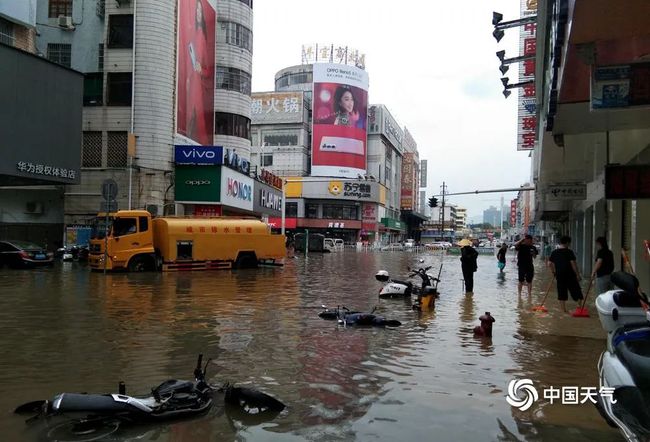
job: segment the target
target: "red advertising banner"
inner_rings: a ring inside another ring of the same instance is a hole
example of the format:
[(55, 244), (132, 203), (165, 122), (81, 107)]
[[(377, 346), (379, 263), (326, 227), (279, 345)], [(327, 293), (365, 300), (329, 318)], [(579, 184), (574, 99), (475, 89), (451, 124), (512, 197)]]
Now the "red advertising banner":
[(352, 66), (324, 63), (315, 63), (313, 69), (313, 125), (312, 175), (355, 178), (366, 173), (366, 160), (368, 84), (368, 74), (363, 70)]
[(216, 13), (213, 4), (215, 0), (179, 0), (177, 67), (177, 133), (186, 137), (202, 145), (212, 145), (214, 130), (214, 91), (215, 61), (215, 35)]
[(510, 223), (511, 227), (514, 227), (516, 223), (517, 203), (517, 199), (513, 199), (512, 201), (511, 199), (510, 210)]
[(193, 216), (200, 217), (211, 217), (222, 216), (222, 205), (194, 205)]
[[(267, 224), (272, 228), (277, 229), (281, 229), (282, 224), (281, 217), (269, 217)], [(285, 218), (285, 229), (295, 229), (297, 226), (297, 218)]]
[(402, 172), (401, 193), (401, 209), (412, 210), (414, 205), (414, 188), (415, 184), (414, 153), (406, 152), (403, 156), (402, 167), (401, 174)]
[[(529, 85), (519, 89), (518, 103), (517, 132), (517, 150), (522, 151), (529, 150), (533, 150), (537, 144), (537, 138), (536, 131), (537, 127), (536, 104), (536, 93), (534, 85)], [(530, 23), (520, 27), (519, 48), (520, 56), (528, 56), (535, 55), (536, 51), (536, 23)], [(535, 76), (535, 58), (525, 60), (520, 64), (518, 82), (525, 82), (534, 80)], [(520, 9), (522, 18), (529, 17), (537, 13), (537, 1), (525, 0), (520, 0)]]

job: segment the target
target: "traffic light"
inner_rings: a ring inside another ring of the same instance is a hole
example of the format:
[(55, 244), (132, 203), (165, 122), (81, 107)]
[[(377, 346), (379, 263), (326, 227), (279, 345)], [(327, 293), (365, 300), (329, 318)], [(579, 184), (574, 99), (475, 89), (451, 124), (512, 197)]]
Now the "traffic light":
[(428, 203), (429, 207), (433, 208), (438, 206), (438, 199), (434, 197), (430, 197), (432, 198), (429, 198)]

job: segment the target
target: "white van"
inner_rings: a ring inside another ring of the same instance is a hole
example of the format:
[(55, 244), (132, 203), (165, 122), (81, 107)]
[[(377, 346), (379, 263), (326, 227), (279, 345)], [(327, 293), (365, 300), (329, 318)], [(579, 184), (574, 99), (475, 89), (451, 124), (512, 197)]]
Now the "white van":
[(415, 244), (415, 240), (413, 239), (407, 239), (404, 245), (405, 247), (409, 248), (414, 246)]
[(328, 250), (332, 253), (335, 249), (335, 240), (331, 238), (324, 238), (324, 246), (323, 244), (324, 249)]
[(341, 239), (334, 239), (334, 249), (337, 250), (343, 250), (344, 248), (344, 241)]

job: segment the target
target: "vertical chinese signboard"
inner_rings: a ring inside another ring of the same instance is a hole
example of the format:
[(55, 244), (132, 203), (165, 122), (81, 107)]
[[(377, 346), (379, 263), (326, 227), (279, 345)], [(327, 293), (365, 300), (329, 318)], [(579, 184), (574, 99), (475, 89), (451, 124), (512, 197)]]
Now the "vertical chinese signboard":
[(513, 199), (512, 201), (511, 199), (510, 210), (510, 225), (511, 227), (515, 227), (517, 220), (517, 199)]
[(415, 182), (414, 165), (414, 153), (410, 152), (406, 152), (403, 156), (402, 167), (401, 199), (401, 203), (400, 205), (401, 209), (412, 210), (414, 205), (414, 186)]
[(215, 26), (216, 22), (215, 0), (179, 0), (178, 5), (179, 12), (178, 16), (177, 85), (177, 133), (201, 145), (212, 145), (214, 129)]
[[(517, 127), (517, 150), (523, 151), (532, 150), (537, 146), (536, 135), (537, 118), (536, 115), (536, 102), (535, 87), (533, 83), (529, 85), (519, 89)], [(519, 42), (520, 55), (525, 56), (534, 56), (536, 52), (536, 23), (529, 23), (520, 28), (520, 44)], [(519, 66), (519, 82), (525, 82), (534, 80), (535, 70), (535, 58), (524, 60)], [(521, 18), (525, 18), (537, 14), (537, 0), (520, 0), (521, 10)]]

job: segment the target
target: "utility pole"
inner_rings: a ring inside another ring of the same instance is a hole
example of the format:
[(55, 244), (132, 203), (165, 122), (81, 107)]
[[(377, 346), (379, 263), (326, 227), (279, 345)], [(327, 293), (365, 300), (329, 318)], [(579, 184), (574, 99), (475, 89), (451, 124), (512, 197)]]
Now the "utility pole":
[(444, 241), (444, 228), (445, 206), (445, 196), (447, 192), (446, 191), (446, 185), (444, 181), (441, 187), (442, 189), (442, 201), (439, 219), (441, 227), (441, 241)]

